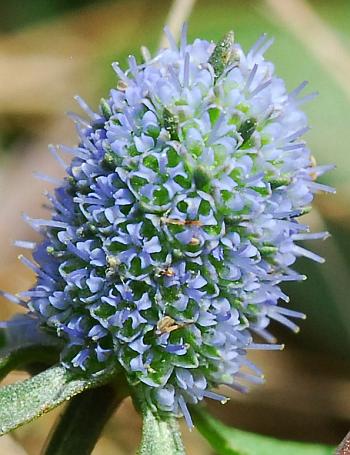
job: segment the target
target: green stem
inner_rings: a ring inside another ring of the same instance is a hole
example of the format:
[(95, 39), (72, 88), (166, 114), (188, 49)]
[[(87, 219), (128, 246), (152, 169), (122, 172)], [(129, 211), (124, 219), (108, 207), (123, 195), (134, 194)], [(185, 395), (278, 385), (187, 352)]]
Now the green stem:
[(136, 388), (132, 390), (134, 394), (133, 396), (135, 405), (138, 408), (142, 415), (143, 420), (142, 437), (140, 446), (136, 455), (186, 455), (177, 418), (167, 413), (158, 413), (155, 409), (151, 409), (143, 395), (142, 388)]
[(108, 384), (97, 388), (85, 391), (72, 399), (65, 410), (43, 452), (46, 455), (90, 455), (97, 441), (104, 426), (114, 411), (126, 395), (125, 386), (118, 389), (113, 384)]

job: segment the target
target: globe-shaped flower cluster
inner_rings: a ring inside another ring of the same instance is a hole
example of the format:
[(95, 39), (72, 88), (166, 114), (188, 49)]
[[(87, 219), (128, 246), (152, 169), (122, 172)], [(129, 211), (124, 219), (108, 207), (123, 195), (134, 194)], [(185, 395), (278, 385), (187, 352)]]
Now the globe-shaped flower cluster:
[[(138, 65), (132, 56), (126, 73), (113, 64), (119, 80), (106, 100), (102, 100), (99, 113), (92, 112), (81, 99), (80, 104), (90, 116), (90, 122), (75, 117), (80, 140), (78, 147), (61, 147), (61, 151), (73, 155), (65, 180), (50, 197), (53, 213), (50, 221), (29, 219), (32, 226), (43, 233), (44, 241), (32, 252), (36, 265), (24, 259), (37, 273), (36, 285), (25, 293), (30, 311), (39, 318), (41, 325), (56, 332), (66, 342), (60, 358), (66, 367), (94, 374), (119, 363), (131, 385), (143, 386), (149, 401), (161, 410), (189, 417), (186, 405), (207, 397), (222, 399), (212, 388), (225, 383), (241, 390), (240, 380), (261, 381), (260, 371), (246, 358), (248, 348), (280, 349), (267, 329), (272, 318), (297, 331), (297, 326), (290, 318), (304, 317), (300, 313), (278, 306), (279, 300), (289, 301), (278, 285), (284, 281), (304, 279), (290, 268), (299, 255), (323, 260), (294, 242), (311, 237), (323, 237), (325, 233), (307, 234), (308, 226), (298, 223), (297, 217), (306, 212), (316, 191), (330, 189), (314, 181), (327, 168), (316, 166), (301, 136), (307, 131), (307, 118), (298, 106), (303, 100), (297, 97), (303, 85), (288, 94), (284, 82), (274, 75), (274, 66), (262, 57), (270, 42), (263, 36), (246, 55), (229, 35), (217, 45), (200, 39), (188, 44), (183, 33), (179, 49), (170, 36), (170, 49), (161, 49), (153, 59), (145, 52), (145, 63)], [(259, 344), (252, 341), (255, 333), (268, 342)]]

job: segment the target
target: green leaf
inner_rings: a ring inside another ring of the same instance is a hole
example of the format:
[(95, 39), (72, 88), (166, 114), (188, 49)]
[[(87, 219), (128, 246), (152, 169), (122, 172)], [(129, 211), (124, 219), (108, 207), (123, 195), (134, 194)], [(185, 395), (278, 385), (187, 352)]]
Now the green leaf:
[(12, 370), (40, 364), (51, 365), (57, 363), (59, 353), (61, 346), (61, 340), (55, 337), (49, 335), (39, 329), (38, 322), (25, 315), (17, 315), (11, 320), (5, 328), (0, 329), (0, 380), (8, 374)]
[(229, 427), (220, 422), (198, 407), (191, 410), (195, 425), (200, 432), (216, 451), (218, 455), (315, 455), (332, 455), (335, 449), (329, 446), (318, 444), (314, 444), (280, 440), (269, 437), (247, 432)]
[(62, 366), (55, 366), (31, 378), (24, 381), (11, 384), (0, 389), (0, 436), (48, 412), (62, 403), (87, 389), (99, 386), (109, 381), (116, 374), (116, 370), (111, 370), (95, 377), (85, 378), (74, 376)]

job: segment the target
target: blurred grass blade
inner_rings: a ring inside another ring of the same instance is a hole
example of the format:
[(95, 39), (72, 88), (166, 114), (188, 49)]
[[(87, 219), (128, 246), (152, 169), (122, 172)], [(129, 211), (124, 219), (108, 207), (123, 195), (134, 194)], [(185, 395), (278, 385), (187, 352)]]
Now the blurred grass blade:
[[(196, 2), (196, 0), (173, 0), (172, 4), (168, 13), (168, 16), (165, 22), (170, 31), (174, 38), (177, 42), (181, 34), (181, 30), (190, 17)], [(168, 42), (166, 34), (162, 34), (159, 48), (164, 48), (168, 47)]]
[(212, 417), (202, 409), (192, 408), (192, 413), (196, 427), (219, 455), (270, 455), (274, 454), (283, 455), (332, 455), (335, 449), (327, 445), (304, 443), (291, 441), (284, 441), (252, 433), (250, 433), (226, 426)]
[(62, 366), (55, 366), (27, 380), (8, 385), (0, 389), (0, 436), (40, 416), (56, 407), (60, 404), (85, 390), (102, 385), (107, 382), (116, 374), (116, 370), (112, 370), (93, 378), (88, 379), (74, 376)]

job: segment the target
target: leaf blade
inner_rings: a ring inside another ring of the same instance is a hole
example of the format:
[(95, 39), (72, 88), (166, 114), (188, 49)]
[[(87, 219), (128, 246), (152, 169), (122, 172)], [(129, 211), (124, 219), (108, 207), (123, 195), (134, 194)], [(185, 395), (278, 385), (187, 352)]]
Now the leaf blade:
[(112, 370), (102, 375), (90, 379), (73, 377), (71, 373), (61, 366), (56, 366), (46, 370), (31, 378), (24, 381), (8, 385), (0, 389), (0, 436), (16, 428), (37, 418), (78, 394), (90, 388), (96, 387), (105, 383), (112, 378), (116, 371)]
[(282, 455), (332, 455), (334, 452), (334, 448), (326, 445), (291, 441), (284, 441), (261, 435), (255, 434), (229, 427), (218, 421), (203, 410), (192, 409), (192, 413), (196, 426), (205, 439), (209, 442), (219, 455), (271, 455), (275, 454)]

